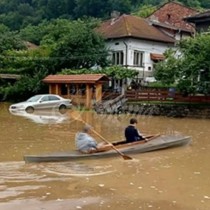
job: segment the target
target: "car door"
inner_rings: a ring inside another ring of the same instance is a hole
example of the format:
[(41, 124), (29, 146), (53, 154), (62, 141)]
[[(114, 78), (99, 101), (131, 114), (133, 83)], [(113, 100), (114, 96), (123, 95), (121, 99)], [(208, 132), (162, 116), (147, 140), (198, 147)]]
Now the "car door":
[(54, 95), (50, 95), (49, 98), (50, 104), (52, 108), (58, 108), (61, 102), (60, 98)]
[(38, 104), (37, 102), (36, 109), (45, 109), (50, 107), (49, 100), (49, 96), (45, 95), (47, 96), (43, 96), (42, 99), (41, 97)]

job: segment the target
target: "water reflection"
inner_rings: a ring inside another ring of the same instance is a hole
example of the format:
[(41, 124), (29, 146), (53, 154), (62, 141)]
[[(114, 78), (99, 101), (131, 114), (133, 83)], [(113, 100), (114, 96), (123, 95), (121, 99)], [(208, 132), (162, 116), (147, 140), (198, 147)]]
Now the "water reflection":
[(10, 113), (13, 115), (20, 116), (28, 119), (36, 123), (41, 124), (56, 124), (63, 123), (68, 121), (69, 117), (66, 113), (62, 113), (59, 111), (54, 110), (42, 111), (34, 111), (33, 113), (29, 113), (25, 111), (16, 111), (10, 110)]

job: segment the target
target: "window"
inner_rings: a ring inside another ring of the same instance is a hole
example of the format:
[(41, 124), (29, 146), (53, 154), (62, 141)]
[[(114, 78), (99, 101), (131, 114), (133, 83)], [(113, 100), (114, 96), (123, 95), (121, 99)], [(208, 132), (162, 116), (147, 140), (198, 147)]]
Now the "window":
[(143, 52), (134, 50), (133, 65), (136, 66), (141, 66), (142, 68), (143, 64)]
[(49, 96), (49, 100), (52, 100), (50, 101), (55, 100), (60, 100), (58, 97), (54, 96)]
[(123, 51), (115, 51), (117, 52), (113, 52), (112, 57), (112, 61), (113, 65), (123, 65), (124, 63), (124, 55)]
[(41, 101), (49, 101), (49, 97), (47, 96), (43, 96), (45, 97), (42, 97)]

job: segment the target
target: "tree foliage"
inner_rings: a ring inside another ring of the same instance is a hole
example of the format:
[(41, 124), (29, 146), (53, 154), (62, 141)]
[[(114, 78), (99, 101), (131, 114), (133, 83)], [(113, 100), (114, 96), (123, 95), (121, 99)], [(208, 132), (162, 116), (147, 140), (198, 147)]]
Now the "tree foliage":
[[(21, 74), (23, 78), (12, 86), (9, 86), (0, 90), (0, 94), (8, 98), (12, 96), (18, 91), (20, 95), (26, 95), (29, 90), (31, 94), (41, 90), (42, 86), (38, 79), (41, 81), (47, 74), (54, 74), (60, 71), (64, 68), (78, 69), (85, 68), (89, 68), (95, 65), (105, 66), (108, 64), (107, 57), (107, 51), (105, 48), (105, 43), (102, 37), (97, 34), (94, 29), (98, 22), (94, 19), (71, 21), (64, 19), (56, 19), (58, 20), (45, 21), (37, 26), (29, 26), (23, 30), (21, 30), (21, 39), (33, 41), (38, 44), (38, 48), (31, 50), (25, 50), (24, 48), (20, 48), (18, 40), (16, 36), (10, 36), (10, 34), (15, 35), (9, 31), (4, 33), (0, 36), (0, 43), (2, 43), (2, 48), (0, 58), (0, 73), (6, 73)], [(3, 25), (0, 29), (4, 29)]]
[(78, 20), (79, 21), (73, 21), (69, 24), (69, 28), (68, 33), (64, 34), (60, 36), (55, 45), (53, 51), (50, 56), (53, 58), (58, 69), (69, 68), (77, 68), (75, 69), (84, 68), (89, 68), (96, 64), (103, 66), (107, 66), (107, 57), (108, 53), (106, 49), (104, 39), (93, 30), (95, 26), (94, 22)]
[(123, 68), (125, 67), (115, 66), (110, 66), (112, 67), (107, 67), (99, 69), (72, 69), (65, 69), (60, 73), (65, 75), (78, 74), (106, 74), (106, 75), (115, 79), (135, 78), (138, 74), (138, 71), (137, 71), (133, 69), (128, 69), (130, 70)]
[[(148, 5), (155, 6), (159, 6), (167, 1), (163, 0), (100, 0), (9, 0), (11, 1), (4, 0), (0, 0), (0, 23), (7, 25), (10, 29), (15, 30), (24, 28), (29, 25), (37, 25), (44, 20), (50, 20), (59, 18), (74, 19), (80, 18), (85, 16), (89, 16), (103, 19), (109, 17), (112, 11), (115, 10), (119, 11), (121, 13), (136, 13), (138, 10), (140, 15), (144, 16), (152, 10)], [(189, 7), (202, 8), (210, 8), (210, 3), (206, 0), (180, 0), (178, 1)]]
[(171, 51), (166, 54), (166, 61), (158, 63), (155, 67), (155, 77), (160, 80), (166, 83), (172, 83), (176, 82), (178, 87), (182, 92), (193, 93), (198, 92), (206, 94), (210, 92), (210, 62), (209, 58), (210, 48), (210, 34), (198, 34), (195, 38), (191, 38), (181, 41), (178, 47), (179, 56), (177, 56), (177, 51)]
[(142, 6), (141, 6), (137, 8), (136, 9), (133, 13), (133, 14), (137, 16), (146, 18), (147, 17), (154, 12), (157, 8), (155, 6), (151, 5), (144, 5)]

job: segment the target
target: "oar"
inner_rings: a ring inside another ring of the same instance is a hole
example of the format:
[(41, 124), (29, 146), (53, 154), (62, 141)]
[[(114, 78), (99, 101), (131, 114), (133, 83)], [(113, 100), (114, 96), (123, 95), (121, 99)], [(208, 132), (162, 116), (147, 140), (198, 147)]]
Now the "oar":
[(146, 140), (148, 137), (148, 141), (150, 141), (160, 136), (161, 136), (161, 134), (157, 134), (150, 137), (150, 139), (147, 135), (145, 138)]
[(120, 151), (112, 144), (102, 136), (96, 131), (93, 129), (91, 130), (104, 141), (109, 144), (111, 144), (111, 146), (117, 153), (118, 151), (118, 155), (119, 153), (124, 159), (125, 160), (131, 160), (132, 158), (131, 157), (124, 154)]
[[(109, 144), (111, 144), (111, 146), (118, 154), (122, 156), (124, 160), (132, 160), (132, 158), (131, 157), (124, 154), (115, 147), (112, 143), (107, 140), (96, 131), (92, 128), (91, 130), (104, 141)], [(84, 120), (80, 118), (79, 120), (79, 117), (76, 117), (76, 119), (84, 123), (85, 124), (87, 124)]]

